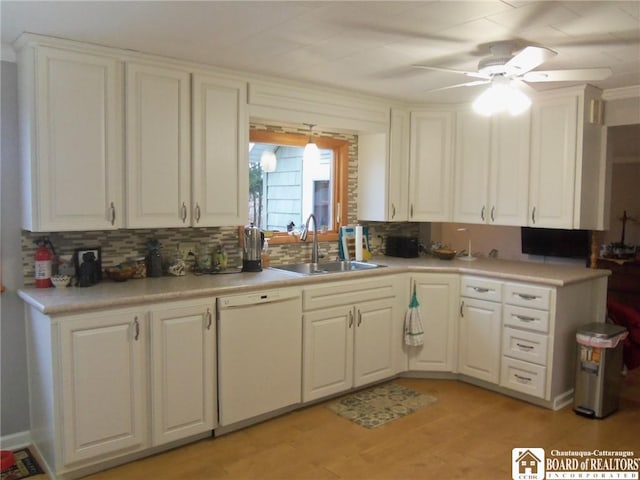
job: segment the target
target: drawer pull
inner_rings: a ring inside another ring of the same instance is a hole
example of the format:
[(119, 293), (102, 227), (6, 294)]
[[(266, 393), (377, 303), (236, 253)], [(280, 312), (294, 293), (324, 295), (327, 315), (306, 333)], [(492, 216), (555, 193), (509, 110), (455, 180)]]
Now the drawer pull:
[(472, 289), (478, 293), (486, 293), (491, 291), (490, 289), (481, 287), (471, 287)]
[(350, 310), (349, 313), (349, 323), (348, 325), (350, 329), (353, 325), (354, 318), (353, 314), (353, 310)]
[(521, 343), (516, 343), (517, 346), (521, 349), (528, 351), (535, 348), (534, 347), (534, 346), (519, 344)]
[(532, 382), (532, 378), (528, 377), (526, 377), (516, 374), (514, 374), (514, 377), (519, 381), (523, 383), (530, 383)]
[(209, 330), (211, 329), (212, 325), (212, 314), (210, 310), (211, 309), (207, 309), (206, 315), (207, 321), (206, 329)]
[(536, 320), (536, 318), (527, 316), (519, 315), (515, 315), (513, 316), (519, 320), (526, 322), (532, 322)]
[(138, 316), (135, 316), (134, 321), (134, 341), (138, 341), (140, 332), (140, 325), (138, 320)]
[(540, 298), (539, 296), (533, 295), (528, 294), (516, 293), (516, 295), (525, 300), (534, 300)]

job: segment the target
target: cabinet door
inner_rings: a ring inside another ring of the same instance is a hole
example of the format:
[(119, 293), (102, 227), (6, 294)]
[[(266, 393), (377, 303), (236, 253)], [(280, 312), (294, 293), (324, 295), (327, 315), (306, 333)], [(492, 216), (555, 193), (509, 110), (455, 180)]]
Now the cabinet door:
[(355, 309), (354, 386), (360, 386), (390, 377), (395, 373), (394, 368), (393, 328), (394, 324), (394, 300), (392, 298), (367, 302), (358, 304)]
[[(35, 231), (98, 230), (120, 228), (123, 209), (122, 177), (123, 171), (122, 144), (122, 73), (120, 63), (112, 58), (40, 47), (37, 51), (35, 104), (32, 111), (37, 115), (30, 142), (36, 141), (36, 145), (23, 145), (23, 155), (30, 155), (31, 167), (25, 175), (25, 186), (24, 227)], [(25, 89), (30, 84), (25, 78)]]
[(483, 117), (472, 111), (462, 111), (457, 113), (456, 120), (455, 186), (455, 195), (453, 219), (455, 222), (476, 223), (485, 223), (489, 217), (487, 202), (488, 192), (491, 130), (491, 118)]
[(459, 372), (473, 377), (493, 383), (497, 383), (499, 379), (499, 370), (501, 353), (500, 349), (501, 325), (501, 304), (462, 297), (462, 302), (460, 310), (459, 335)]
[(492, 137), (488, 209), (486, 217), (490, 224), (522, 226), (527, 224), (528, 201), (529, 195), (530, 135), (530, 112), (515, 117), (498, 115), (492, 119)]
[(303, 314), (303, 402), (320, 398), (346, 390), (353, 386), (353, 341), (355, 319), (353, 307), (334, 307)]
[(216, 329), (213, 317), (214, 305), (207, 303), (199, 303), (189, 305), (158, 308), (152, 310), (150, 316), (151, 346), (151, 395), (152, 445), (158, 445), (214, 429), (217, 409), (216, 400), (216, 363), (215, 347)]
[(532, 109), (530, 191), (529, 225), (533, 226), (557, 228), (573, 228), (573, 219), (576, 165), (576, 145), (578, 97), (574, 95), (539, 99)]
[(389, 178), (388, 186), (389, 190), (388, 217), (388, 221), (407, 221), (409, 212), (408, 202), (409, 168), (410, 132), (410, 117), (407, 111), (396, 109), (392, 109), (391, 114), (391, 118), (389, 152), (390, 161), (388, 174)]
[(188, 72), (150, 65), (126, 63), (126, 144), (127, 226), (135, 228), (179, 227), (189, 225), (190, 199), (190, 124), (189, 120), (190, 78)]
[(416, 290), (417, 297), (420, 304), (419, 310), (424, 330), (424, 345), (420, 347), (409, 347), (409, 370), (416, 371), (442, 371), (451, 372), (455, 369), (459, 287), (458, 275), (436, 274), (414, 275), (411, 284)]
[(452, 215), (452, 202), (453, 128), (453, 121), (454, 117), (452, 112), (431, 112), (411, 112), (410, 170), (409, 197), (409, 220), (416, 221), (451, 221)]
[(146, 380), (146, 323), (144, 314), (129, 311), (95, 315), (88, 315), (84, 318), (60, 321), (60, 334), (61, 354), (60, 363), (62, 386), (60, 403), (62, 410), (63, 456), (65, 464), (84, 460), (114, 452), (132, 451), (144, 447), (147, 439)]
[(246, 83), (239, 81), (198, 74), (193, 75), (193, 125), (192, 224), (196, 226), (242, 225), (247, 223), (248, 207), (248, 122), (246, 110)]

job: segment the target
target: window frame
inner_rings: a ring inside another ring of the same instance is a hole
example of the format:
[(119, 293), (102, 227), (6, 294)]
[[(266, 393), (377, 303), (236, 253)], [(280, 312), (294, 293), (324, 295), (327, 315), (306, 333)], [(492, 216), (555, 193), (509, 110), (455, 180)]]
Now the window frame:
[[(318, 233), (318, 241), (337, 241), (339, 228), (347, 221), (348, 203), (348, 175), (349, 153), (349, 141), (319, 136), (314, 136), (314, 141), (319, 148), (333, 150), (334, 162), (333, 195), (333, 223), (326, 233)], [(300, 147), (304, 147), (308, 142), (308, 135), (270, 131), (266, 130), (250, 129), (249, 141), (253, 143), (266, 143)], [(273, 232), (268, 237), (270, 245), (302, 243), (298, 236), (289, 234), (285, 232)], [(310, 232), (311, 236), (317, 232)]]

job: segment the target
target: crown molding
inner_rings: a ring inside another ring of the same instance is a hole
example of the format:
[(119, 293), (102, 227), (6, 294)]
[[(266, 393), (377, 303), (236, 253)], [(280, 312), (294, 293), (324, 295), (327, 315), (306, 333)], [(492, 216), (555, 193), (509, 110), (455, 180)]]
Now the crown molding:
[(621, 99), (636, 98), (640, 97), (640, 85), (635, 85), (633, 86), (623, 87), (611, 89), (604, 90), (602, 96), (603, 100), (616, 100)]
[(8, 44), (2, 43), (1, 45), (0, 58), (2, 61), (13, 62), (11, 63), (16, 63), (17, 59), (16, 53), (12, 46)]

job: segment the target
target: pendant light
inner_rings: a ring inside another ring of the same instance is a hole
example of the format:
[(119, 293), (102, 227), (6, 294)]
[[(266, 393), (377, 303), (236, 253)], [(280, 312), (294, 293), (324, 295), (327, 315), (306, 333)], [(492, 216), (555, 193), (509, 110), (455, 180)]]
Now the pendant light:
[(313, 139), (312, 129), (316, 124), (312, 124), (305, 123), (303, 124), (309, 127), (309, 137), (308, 142), (304, 148), (303, 159), (305, 163), (311, 162), (317, 164), (320, 159), (320, 153), (318, 148)]

